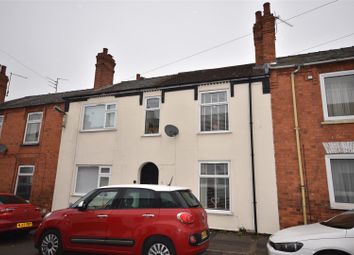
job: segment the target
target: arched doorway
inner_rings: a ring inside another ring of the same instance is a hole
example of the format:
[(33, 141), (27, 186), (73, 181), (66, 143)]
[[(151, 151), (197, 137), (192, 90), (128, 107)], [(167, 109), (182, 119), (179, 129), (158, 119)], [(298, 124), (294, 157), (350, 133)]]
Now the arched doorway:
[(143, 184), (158, 184), (158, 179), (159, 171), (156, 165), (150, 162), (148, 163), (147, 163), (142, 167), (140, 175), (140, 183)]

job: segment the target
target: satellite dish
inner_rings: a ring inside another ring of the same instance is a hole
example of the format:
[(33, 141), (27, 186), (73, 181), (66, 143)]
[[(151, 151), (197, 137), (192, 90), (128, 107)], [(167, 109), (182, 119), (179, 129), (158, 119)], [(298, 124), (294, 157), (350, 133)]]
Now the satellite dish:
[(178, 136), (177, 135), (179, 132), (178, 128), (176, 126), (172, 125), (166, 125), (165, 128), (165, 132), (167, 136), (172, 137)]
[(0, 144), (0, 153), (4, 154), (7, 150), (7, 149), (6, 145), (2, 144)]

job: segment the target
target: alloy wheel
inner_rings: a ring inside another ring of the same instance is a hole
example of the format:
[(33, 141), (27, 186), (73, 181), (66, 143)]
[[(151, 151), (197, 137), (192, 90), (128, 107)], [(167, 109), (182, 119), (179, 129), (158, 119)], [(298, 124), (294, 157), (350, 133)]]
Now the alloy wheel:
[(156, 243), (154, 244), (153, 244), (150, 248), (148, 252), (148, 255), (171, 255), (170, 251), (166, 245), (161, 243)]
[(45, 235), (42, 241), (41, 246), (41, 250), (42, 254), (47, 255), (56, 255), (59, 249), (59, 240), (58, 236), (52, 233)]

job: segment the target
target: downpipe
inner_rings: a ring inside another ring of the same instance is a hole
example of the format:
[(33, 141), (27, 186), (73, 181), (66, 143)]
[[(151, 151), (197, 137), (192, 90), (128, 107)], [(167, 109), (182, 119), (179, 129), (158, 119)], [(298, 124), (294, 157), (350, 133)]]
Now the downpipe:
[(301, 200), (302, 204), (303, 218), (304, 224), (307, 224), (307, 214), (306, 195), (306, 191), (304, 181), (303, 166), (301, 150), (300, 139), (300, 129), (298, 121), (298, 112), (297, 105), (296, 92), (295, 77), (296, 73), (298, 73), (301, 67), (300, 64), (291, 74), (292, 97), (293, 104), (294, 124), (294, 125), (296, 140), (296, 145), (298, 161), (298, 167), (300, 180)]

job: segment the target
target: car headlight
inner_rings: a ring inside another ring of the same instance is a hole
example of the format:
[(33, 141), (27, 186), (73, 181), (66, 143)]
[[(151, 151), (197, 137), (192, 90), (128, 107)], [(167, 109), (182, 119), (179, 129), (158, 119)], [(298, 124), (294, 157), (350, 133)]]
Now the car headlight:
[(303, 243), (297, 242), (278, 243), (276, 243), (270, 242), (270, 245), (276, 250), (288, 252), (295, 252), (299, 250), (303, 247)]

